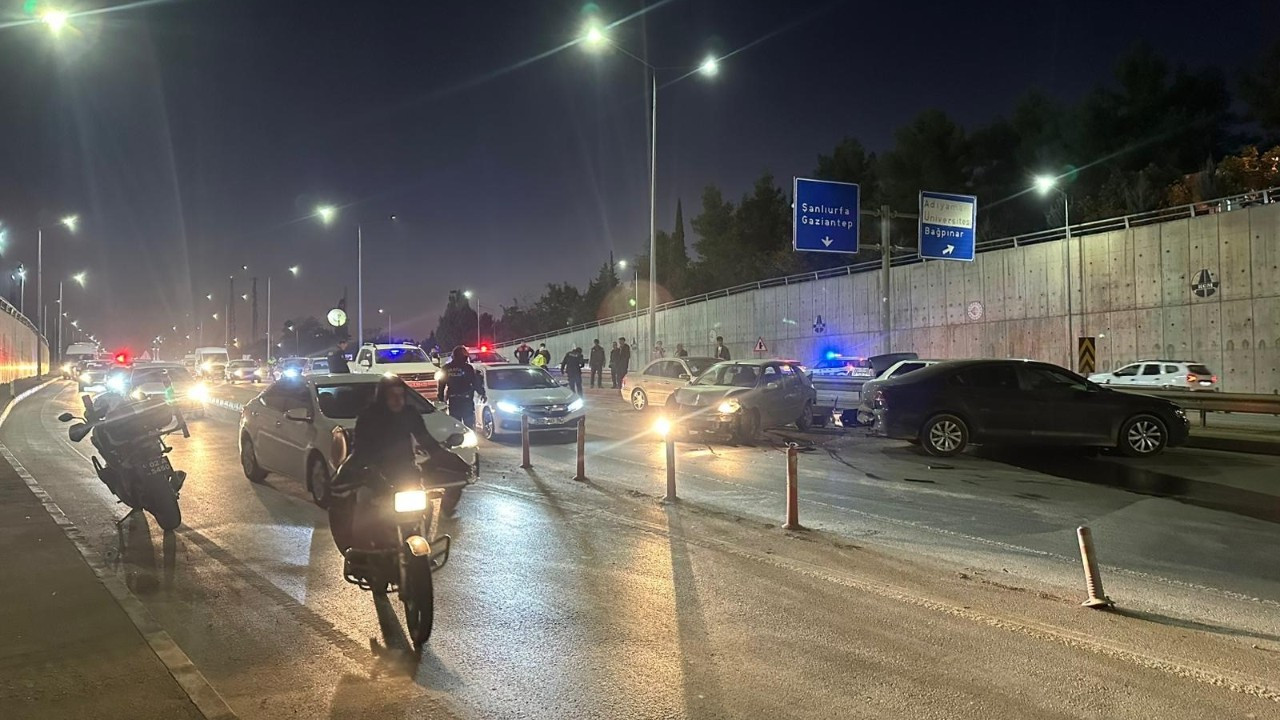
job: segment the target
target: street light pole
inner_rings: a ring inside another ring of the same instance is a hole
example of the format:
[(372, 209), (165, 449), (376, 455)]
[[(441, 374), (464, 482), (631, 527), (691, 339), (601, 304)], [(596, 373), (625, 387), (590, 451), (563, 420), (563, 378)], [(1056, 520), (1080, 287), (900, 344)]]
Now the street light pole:
[[(647, 342), (651, 348), (656, 345), (656, 309), (655, 305), (656, 291), (656, 153), (657, 131), (657, 74), (655, 69), (650, 68), (651, 87), (650, 150), (650, 250), (648, 321), (649, 336)], [(638, 303), (638, 279), (637, 281), (637, 305)]]
[(357, 246), (358, 250), (357, 269), (357, 346), (362, 345), (364, 340), (363, 329), (363, 303), (362, 286), (363, 276), (362, 227), (358, 223), (357, 228)]

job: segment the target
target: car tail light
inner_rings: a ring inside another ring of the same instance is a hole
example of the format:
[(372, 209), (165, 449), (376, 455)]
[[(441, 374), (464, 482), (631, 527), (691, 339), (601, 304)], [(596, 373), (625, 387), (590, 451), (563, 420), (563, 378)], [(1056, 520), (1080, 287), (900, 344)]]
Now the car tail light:
[(1188, 374), (1186, 377), (1186, 382), (1193, 383), (1198, 381), (1198, 376), (1194, 374)]
[(1211, 376), (1211, 382), (1216, 383), (1218, 382), (1218, 378), (1216, 375), (1212, 375), (1214, 376)]

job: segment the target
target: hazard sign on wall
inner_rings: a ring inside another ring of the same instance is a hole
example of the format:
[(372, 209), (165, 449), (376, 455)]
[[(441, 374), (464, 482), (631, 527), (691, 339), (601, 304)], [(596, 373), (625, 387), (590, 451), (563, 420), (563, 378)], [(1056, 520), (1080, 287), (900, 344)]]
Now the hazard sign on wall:
[(767, 352), (768, 349), (763, 337), (759, 337), (756, 344), (754, 348), (754, 352), (761, 353)]

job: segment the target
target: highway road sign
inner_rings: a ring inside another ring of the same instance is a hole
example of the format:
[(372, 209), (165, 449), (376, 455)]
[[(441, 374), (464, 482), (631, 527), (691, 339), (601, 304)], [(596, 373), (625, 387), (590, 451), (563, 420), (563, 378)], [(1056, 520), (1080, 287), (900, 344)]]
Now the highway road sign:
[(977, 200), (976, 196), (920, 191), (919, 231), (919, 256), (926, 259), (973, 261), (975, 252)]
[(857, 253), (859, 248), (859, 211), (860, 189), (858, 184), (800, 178), (793, 178), (793, 249), (799, 251), (839, 253)]

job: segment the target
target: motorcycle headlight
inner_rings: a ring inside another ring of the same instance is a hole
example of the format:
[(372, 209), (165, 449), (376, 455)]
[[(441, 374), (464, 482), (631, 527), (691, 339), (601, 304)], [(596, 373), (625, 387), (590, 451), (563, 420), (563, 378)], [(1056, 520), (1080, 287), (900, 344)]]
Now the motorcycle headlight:
[(464, 448), (473, 448), (478, 446), (478, 435), (473, 431), (469, 429), (464, 433), (462, 443), (457, 447)]
[(423, 490), (412, 490), (408, 491), (395, 492), (394, 503), (396, 512), (417, 512), (424, 511), (427, 506), (427, 493)]
[(569, 412), (575, 412), (582, 409), (585, 405), (585, 402), (583, 398), (578, 398), (573, 401), (569, 404), (567, 408)]
[(207, 385), (200, 383), (192, 386), (188, 392), (188, 397), (191, 399), (201, 403), (206, 403), (209, 399), (209, 391)]
[(731, 414), (739, 412), (741, 408), (740, 402), (734, 399), (730, 399), (722, 402), (717, 406), (717, 411), (722, 414)]
[(106, 384), (107, 389), (116, 393), (123, 394), (125, 390), (125, 381), (123, 376), (119, 375), (115, 375), (107, 379)]
[(501, 412), (509, 414), (518, 414), (522, 411), (521, 407), (513, 403), (503, 400), (505, 401), (498, 401), (496, 404), (497, 409)]

